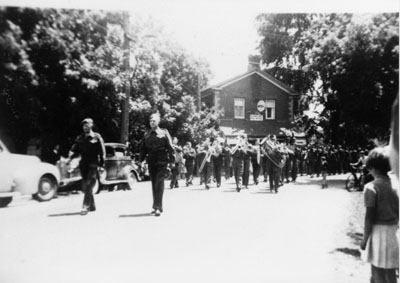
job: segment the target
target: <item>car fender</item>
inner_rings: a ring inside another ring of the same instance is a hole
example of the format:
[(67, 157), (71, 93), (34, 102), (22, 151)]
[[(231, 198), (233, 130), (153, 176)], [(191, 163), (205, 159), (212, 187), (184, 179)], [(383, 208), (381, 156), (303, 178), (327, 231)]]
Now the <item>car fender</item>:
[(60, 173), (56, 166), (48, 163), (37, 163), (34, 167), (30, 166), (22, 166), (14, 173), (13, 180), (14, 186), (13, 191), (20, 193), (24, 195), (37, 193), (39, 181), (41, 177), (45, 175), (49, 175), (55, 178), (57, 184), (59, 184), (60, 178)]
[(141, 181), (141, 178), (139, 174), (138, 170), (137, 170), (132, 166), (124, 166), (126, 167), (122, 168), (122, 174), (124, 177), (124, 179), (128, 179), (128, 177), (131, 171), (135, 172), (136, 178), (137, 176), (138, 181)]

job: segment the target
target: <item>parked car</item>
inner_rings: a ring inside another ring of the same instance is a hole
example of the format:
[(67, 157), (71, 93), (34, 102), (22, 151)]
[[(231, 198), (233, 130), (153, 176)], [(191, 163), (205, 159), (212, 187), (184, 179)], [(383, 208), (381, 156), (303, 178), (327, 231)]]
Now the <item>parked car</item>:
[[(108, 190), (123, 189), (127, 189), (129, 190), (134, 188), (136, 182), (143, 180), (143, 176), (140, 165), (132, 159), (130, 151), (126, 145), (119, 143), (105, 143), (105, 147), (106, 153), (104, 170), (99, 170), (100, 182), (96, 183), (93, 192), (98, 194), (103, 188), (108, 188)], [(63, 158), (57, 163), (61, 176), (60, 185), (61, 189), (66, 189), (69, 185), (76, 184), (81, 181), (81, 176), (79, 168), (79, 162), (80, 158), (74, 158), (68, 166)]]
[(49, 201), (57, 194), (58, 184), (60, 178), (60, 174), (56, 166), (45, 162), (41, 162), (39, 158), (35, 156), (16, 154), (11, 153), (0, 139), (0, 207), (7, 206), (12, 201), (13, 197), (21, 195), (32, 195), (35, 200), (42, 201)]

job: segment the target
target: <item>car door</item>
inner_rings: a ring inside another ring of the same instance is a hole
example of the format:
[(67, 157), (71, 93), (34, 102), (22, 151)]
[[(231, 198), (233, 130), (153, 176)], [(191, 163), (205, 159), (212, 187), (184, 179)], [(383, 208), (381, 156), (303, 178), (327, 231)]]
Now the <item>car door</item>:
[(116, 155), (118, 158), (118, 178), (121, 179), (125, 179), (124, 173), (125, 174), (126, 174), (128, 170), (124, 170), (124, 168), (129, 167), (131, 164), (131, 158), (129, 155), (126, 147), (121, 145), (121, 146), (115, 148)]
[(114, 146), (105, 144), (106, 156), (105, 161), (106, 179), (109, 180), (114, 180), (117, 178), (118, 174), (118, 160), (115, 154), (115, 151)]
[(12, 154), (9, 153), (7, 149), (1, 141), (0, 142), (0, 192), (7, 192), (11, 191), (13, 179), (14, 162), (12, 162)]

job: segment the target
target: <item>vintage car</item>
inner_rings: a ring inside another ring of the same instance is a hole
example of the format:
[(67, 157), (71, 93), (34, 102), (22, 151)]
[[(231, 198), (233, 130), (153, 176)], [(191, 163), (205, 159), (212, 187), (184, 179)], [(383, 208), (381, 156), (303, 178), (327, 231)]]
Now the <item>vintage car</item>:
[(60, 179), (59, 171), (56, 166), (48, 163), (41, 162), (39, 158), (35, 156), (16, 154), (11, 153), (0, 139), (0, 207), (7, 206), (12, 201), (13, 197), (24, 195), (32, 195), (35, 200), (42, 201), (47, 201), (52, 199), (57, 193), (58, 183)]
[[(129, 190), (134, 188), (136, 182), (143, 180), (144, 175), (139, 164), (134, 161), (127, 146), (120, 143), (105, 143), (105, 147), (106, 153), (104, 170), (99, 170), (100, 182), (97, 182), (94, 188), (93, 192), (98, 193), (103, 189), (107, 188), (110, 191), (117, 189)], [(68, 166), (65, 162), (65, 159), (61, 159), (57, 164), (61, 174), (60, 189), (65, 190), (71, 185), (75, 185), (81, 181), (81, 176), (79, 168), (79, 158), (74, 158)]]

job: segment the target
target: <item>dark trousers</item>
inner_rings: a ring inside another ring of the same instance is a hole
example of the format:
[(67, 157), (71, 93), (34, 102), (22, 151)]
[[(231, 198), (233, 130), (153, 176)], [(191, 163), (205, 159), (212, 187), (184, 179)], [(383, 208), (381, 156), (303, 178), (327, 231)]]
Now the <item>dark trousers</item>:
[(201, 172), (201, 176), (204, 182), (206, 188), (208, 189), (211, 183), (213, 171), (213, 167), (211, 162), (205, 162), (205, 163)]
[(222, 162), (214, 162), (214, 177), (216, 180), (217, 185), (219, 186), (221, 183), (221, 176), (223, 164)]
[(245, 159), (243, 162), (243, 185), (247, 187), (249, 183), (250, 171), (250, 159)]
[(296, 181), (298, 172), (298, 161), (295, 159), (292, 160), (291, 176), (292, 181)]
[(268, 157), (264, 156), (261, 159), (261, 163), (262, 169), (261, 173), (263, 176), (265, 181), (266, 179), (267, 181), (268, 176), (268, 172), (267, 168), (268, 164), (269, 160), (268, 162)]
[(190, 164), (186, 164), (186, 172), (187, 170), (186, 177), (186, 184), (191, 184), (193, 179), (194, 167), (194, 163)]
[(174, 168), (171, 169), (171, 178), (170, 187), (171, 189), (175, 187), (179, 187), (178, 182), (179, 168), (179, 164), (175, 164)]
[(372, 265), (371, 266), (371, 278), (370, 282), (373, 283), (397, 283), (396, 269), (385, 269), (376, 267)]
[(153, 204), (152, 208), (155, 209), (159, 209), (161, 212), (163, 209), (163, 204), (162, 204), (164, 189), (164, 183), (167, 170), (167, 162), (155, 162), (149, 161), (148, 166), (152, 188), (153, 200)]
[(235, 180), (237, 188), (241, 188), (242, 186), (242, 179), (244, 163), (242, 158), (233, 158), (233, 160), (232, 164)]
[(229, 179), (232, 175), (232, 174), (231, 170), (232, 172), (231, 164), (230, 160), (226, 160), (224, 164), (225, 178), (225, 179)]
[(270, 187), (271, 192), (273, 190), (277, 191), (279, 186), (280, 180), (281, 169), (277, 166), (273, 164), (270, 162), (267, 167), (269, 179)]
[(80, 165), (80, 170), (82, 178), (82, 190), (84, 194), (83, 204), (83, 208), (93, 211), (96, 209), (95, 204), (93, 193), (93, 189), (96, 184), (99, 180), (98, 169), (97, 165)]
[(289, 178), (291, 171), (290, 173), (292, 162), (292, 160), (289, 156), (286, 160), (285, 165), (283, 168), (283, 176), (282, 180), (283, 182), (285, 178), (287, 182), (289, 182)]
[(258, 184), (258, 180), (260, 172), (261, 167), (259, 163), (258, 164), (257, 160), (252, 160), (251, 163), (252, 163), (253, 173), (253, 179), (255, 184)]

